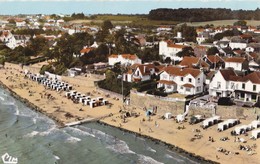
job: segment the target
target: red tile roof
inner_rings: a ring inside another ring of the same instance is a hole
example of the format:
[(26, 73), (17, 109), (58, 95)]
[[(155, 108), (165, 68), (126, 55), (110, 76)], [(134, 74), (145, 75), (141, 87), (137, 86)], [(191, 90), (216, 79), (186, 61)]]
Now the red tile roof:
[(244, 82), (251, 81), (251, 82), (256, 84), (260, 84), (260, 72), (253, 72), (249, 74), (243, 77), (242, 78), (242, 79), (238, 80)]
[(235, 70), (223, 69), (221, 70), (220, 71), (220, 72), (225, 80), (228, 81), (229, 81), (232, 76), (236, 76), (235, 72), (233, 71)]
[(159, 79), (158, 83), (169, 85), (172, 85), (177, 84), (173, 81), (161, 80), (160, 80)]
[(217, 62), (223, 62), (223, 59), (217, 55), (210, 55), (206, 57), (208, 58), (208, 60), (212, 63), (217, 63), (215, 62), (219, 63)]
[(209, 67), (209, 65), (204, 61), (197, 57), (191, 57), (185, 56), (181, 62), (180, 61), (179, 65), (184, 66), (186, 66), (190, 68), (193, 68), (194, 66), (199, 67)]
[(188, 46), (183, 45), (173, 44), (168, 44), (168, 47), (179, 49), (182, 49)]
[(186, 83), (187, 84), (182, 85), (185, 87), (188, 88), (192, 88), (196, 87), (191, 84)]
[(231, 62), (238, 63), (242, 63), (247, 59), (240, 57), (230, 57), (232, 58), (227, 58), (226, 57), (225, 62)]
[(187, 68), (183, 68), (171, 66), (167, 66), (169, 67), (165, 67), (163, 70), (168, 73), (172, 75), (179, 76), (185, 76), (189, 74), (193, 76), (193, 77), (197, 77), (201, 72), (199, 69)]
[[(136, 55), (130, 54), (120, 54), (123, 58), (131, 60), (134, 60), (138, 57)], [(119, 55), (115, 54), (113, 54), (108, 57), (110, 58), (118, 58)]]
[(82, 53), (88, 53), (93, 50), (92, 46), (91, 48), (84, 48), (79, 52)]

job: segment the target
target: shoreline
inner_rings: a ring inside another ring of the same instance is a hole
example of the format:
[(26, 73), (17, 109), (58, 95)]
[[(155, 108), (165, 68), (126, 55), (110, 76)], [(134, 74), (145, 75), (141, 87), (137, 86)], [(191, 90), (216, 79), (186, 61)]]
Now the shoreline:
[[(105, 98), (111, 103), (111, 106), (100, 106), (93, 108), (74, 103), (70, 100), (66, 98), (63, 92), (58, 92), (44, 88), (43, 86), (24, 77), (20, 67), (14, 64), (8, 64), (8, 68), (0, 70), (3, 74), (0, 78), (0, 85), (6, 90), (15, 98), (33, 110), (42, 114), (50, 118), (57, 124), (58, 128), (62, 128), (69, 124), (80, 123), (97, 122), (98, 124), (110, 126), (145, 138), (149, 138), (156, 143), (161, 143), (170, 149), (187, 157), (191, 157), (200, 163), (230, 163), (234, 162), (243, 163), (247, 162), (254, 163), (260, 159), (257, 155), (250, 155), (246, 151), (239, 149), (239, 145), (244, 144), (234, 141), (234, 136), (230, 136), (231, 129), (220, 132), (216, 131), (217, 126), (215, 125), (206, 129), (201, 129), (200, 123), (191, 126), (188, 122), (178, 123), (173, 119), (162, 119), (162, 117), (165, 113), (165, 110), (160, 110), (164, 107), (162, 106), (155, 115), (148, 119), (145, 111), (141, 107), (133, 106), (124, 106), (121, 101), (120, 101), (111, 96)], [(83, 93), (89, 93), (92, 98), (101, 97), (99, 96), (105, 97), (107, 94), (98, 91), (94, 85), (94, 81), (99, 80), (95, 75), (89, 74), (86, 76), (81, 76), (73, 78), (66, 77), (62, 77), (62, 80), (73, 85), (73, 89), (74, 89)], [(241, 136), (238, 137), (245, 137), (247, 145), (260, 144), (259, 140), (254, 141), (245, 136)], [(249, 118), (241, 121), (241, 124), (249, 124), (254, 118)], [(218, 151), (218, 148), (222, 148), (230, 152), (228, 155)], [(42, 95), (48, 94), (55, 98), (50, 100)], [(260, 152), (260, 147), (257, 147), (252, 151), (256, 154)], [(229, 141), (224, 142), (219, 139), (229, 136)], [(212, 142), (207, 139), (214, 135), (214, 142)], [(124, 118), (125, 114), (130, 112), (132, 116)], [(244, 114), (248, 115), (249, 110), (244, 110)], [(66, 117), (66, 114), (71, 114), (71, 117)], [(229, 110), (224, 108), (223, 112)], [(228, 114), (229, 118), (233, 116)], [(30, 70), (30, 66), (26, 69)], [(199, 138), (195, 138), (198, 136), (202, 136)]]
[[(187, 151), (175, 145), (173, 145), (162, 140), (157, 139), (147, 135), (142, 134), (126, 129), (112, 125), (100, 120), (96, 120), (94, 117), (93, 119), (96, 121), (91, 121), (94, 122), (95, 122), (101, 125), (108, 126), (119, 129), (119, 130), (130, 133), (134, 134), (143, 138), (149, 139), (156, 143), (160, 143), (162, 144), (171, 150), (172, 150), (177, 153), (182, 155), (196, 159), (196, 161), (198, 161), (204, 163), (212, 163), (216, 164), (219, 163), (208, 159), (206, 159), (203, 157)], [(54, 121), (58, 126), (58, 128), (63, 128), (65, 127), (65, 123), (60, 119), (51, 114), (49, 114), (43, 109), (29, 101), (28, 99), (24, 98), (15, 92), (9, 87), (0, 80), (0, 86), (5, 90), (10, 93), (12, 97), (13, 97), (24, 104), (28, 107), (32, 109), (33, 111), (38, 112), (46, 116)]]
[(171, 150), (181, 155), (187, 156), (193, 158), (197, 160), (194, 162), (206, 163), (219, 164), (219, 162), (214, 161), (207, 159), (204, 158), (204, 157), (194, 154), (196, 153), (189, 152), (175, 145), (173, 145), (164, 141), (157, 139), (147, 135), (142, 134), (126, 129), (119, 127), (117, 127), (99, 120), (100, 121), (95, 121), (99, 124), (104, 126), (108, 126), (119, 129), (120, 130), (124, 132), (130, 133), (143, 138), (148, 139), (152, 141), (156, 144), (160, 143), (162, 144)]

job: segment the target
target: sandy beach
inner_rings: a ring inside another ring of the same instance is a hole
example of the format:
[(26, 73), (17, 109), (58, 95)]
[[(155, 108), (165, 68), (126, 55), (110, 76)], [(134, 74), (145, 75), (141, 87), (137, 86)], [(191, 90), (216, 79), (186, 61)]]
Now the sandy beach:
[[(191, 125), (187, 122), (182, 123), (178, 123), (173, 119), (166, 119), (164, 120), (160, 117), (165, 114), (159, 111), (148, 119), (144, 110), (140, 108), (131, 106), (123, 106), (122, 101), (116, 99), (112, 96), (108, 97), (103, 93), (97, 91), (94, 85), (94, 81), (100, 80), (102, 77), (92, 75), (80, 76), (74, 78), (68, 77), (62, 77), (62, 80), (67, 82), (73, 86), (73, 89), (81, 92), (90, 94), (92, 98), (103, 96), (111, 103), (111, 106), (100, 106), (93, 108), (74, 103), (65, 97), (65, 92), (58, 92), (44, 88), (44, 86), (34, 81), (24, 78), (23, 70), (27, 69), (35, 73), (40, 69), (41, 65), (37, 64), (29, 67), (24, 67), (23, 69), (18, 65), (7, 63), (5, 65), (5, 69), (0, 69), (1, 76), (0, 81), (18, 95), (28, 100), (42, 110), (41, 112), (63, 123), (69, 123), (83, 119), (92, 118), (102, 118), (100, 121), (116, 127), (118, 127), (163, 141), (169, 144), (174, 145), (183, 149), (186, 151), (213, 161), (220, 163), (259, 163), (260, 159), (259, 152), (260, 154), (260, 139), (256, 140), (250, 140), (251, 132), (248, 132), (249, 136), (241, 135), (236, 137), (244, 138), (247, 143), (235, 142), (235, 137), (230, 135), (230, 133), (234, 128), (228, 129), (222, 132), (217, 132), (217, 124), (204, 130), (200, 127), (201, 123)], [(123, 120), (124, 111), (127, 111), (131, 113), (136, 113), (137, 117), (128, 117)], [(252, 147), (251, 155), (248, 151), (238, 149), (240, 145)], [(247, 124), (254, 120), (251, 118), (242, 120), (240, 125)], [(224, 153), (216, 150), (221, 147), (230, 153), (227, 155)], [(219, 139), (223, 137), (227, 137), (230, 139), (224, 142)], [(67, 112), (72, 116), (67, 118)], [(210, 136), (214, 142), (208, 140)], [(45, 95), (51, 95), (51, 99)]]

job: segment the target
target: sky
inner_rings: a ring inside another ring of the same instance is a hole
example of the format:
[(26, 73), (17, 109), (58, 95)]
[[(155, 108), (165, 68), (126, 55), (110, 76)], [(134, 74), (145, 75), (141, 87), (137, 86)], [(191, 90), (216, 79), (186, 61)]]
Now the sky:
[(1, 5), (0, 15), (5, 15), (28, 14), (66, 14), (79, 13), (83, 12), (85, 14), (123, 14), (148, 14), (150, 10), (160, 8), (210, 8), (228, 8), (236, 10), (238, 9), (251, 10), (255, 10), (258, 6), (260, 9), (260, 0), (73, 0), (11, 0), (0, 0), (0, 7)]

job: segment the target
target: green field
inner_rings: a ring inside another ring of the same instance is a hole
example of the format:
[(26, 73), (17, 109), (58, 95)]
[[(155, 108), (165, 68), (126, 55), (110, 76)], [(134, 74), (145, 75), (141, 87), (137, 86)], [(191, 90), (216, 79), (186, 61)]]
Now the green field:
[[(186, 22), (187, 25), (192, 26), (203, 26), (209, 24), (213, 24), (215, 26), (222, 26), (233, 25), (234, 21), (235, 22), (239, 20), (217, 20), (219, 21), (215, 21), (199, 22), (191, 22), (193, 23)], [(247, 24), (247, 25), (256, 26), (260, 25), (260, 21), (252, 20), (246, 20)]]
[(86, 20), (75, 20), (70, 22), (73, 23), (84, 23), (99, 24), (103, 22), (105, 20), (109, 20), (115, 25), (129, 25), (146, 26), (151, 26), (168, 25), (175, 25), (179, 22), (173, 21), (161, 21), (149, 20), (146, 16), (138, 15), (97, 15), (94, 19)]

